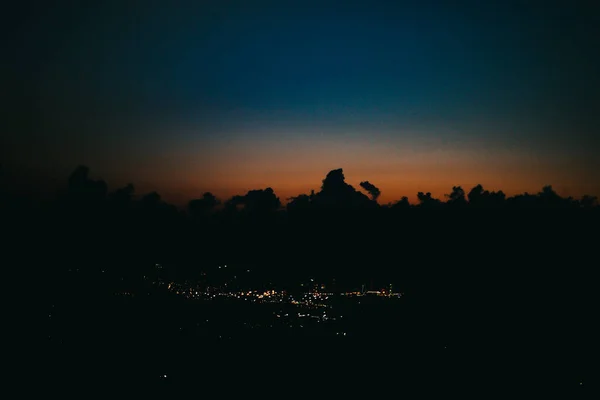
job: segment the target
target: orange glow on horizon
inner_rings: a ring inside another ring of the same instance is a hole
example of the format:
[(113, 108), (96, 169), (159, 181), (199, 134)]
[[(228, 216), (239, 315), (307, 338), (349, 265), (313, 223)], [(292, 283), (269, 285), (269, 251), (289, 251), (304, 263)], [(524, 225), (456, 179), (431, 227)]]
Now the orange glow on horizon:
[(477, 184), (482, 184), (486, 190), (502, 191), (508, 196), (526, 192), (536, 193), (549, 183), (560, 195), (579, 197), (585, 194), (597, 194), (600, 187), (591, 185), (585, 178), (584, 171), (556, 158), (533, 157), (528, 153), (505, 150), (476, 150), (473, 146), (453, 149), (436, 148), (415, 150), (409, 143), (376, 143), (363, 140), (346, 141), (320, 140), (288, 140), (255, 142), (216, 143), (209, 150), (203, 149), (204, 158), (199, 156), (192, 147), (158, 168), (154, 166), (145, 169), (142, 180), (153, 185), (135, 185), (140, 191), (157, 190), (166, 200), (184, 206), (188, 200), (199, 197), (208, 190), (222, 200), (256, 189), (272, 188), (284, 204), (291, 197), (314, 190), (318, 192), (325, 176), (332, 169), (343, 168), (347, 183), (360, 191), (359, 182), (367, 180), (382, 190), (378, 203), (385, 204), (396, 201), (405, 196), (415, 205), (417, 192), (431, 192), (434, 197), (444, 200), (444, 194), (451, 192), (453, 186), (462, 186), (466, 193)]

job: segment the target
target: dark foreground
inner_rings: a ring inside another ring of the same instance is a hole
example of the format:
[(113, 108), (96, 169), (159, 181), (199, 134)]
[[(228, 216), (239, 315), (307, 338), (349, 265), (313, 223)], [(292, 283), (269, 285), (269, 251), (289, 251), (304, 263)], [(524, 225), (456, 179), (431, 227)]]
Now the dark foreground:
[[(30, 348), (30, 341), (38, 343), (32, 356), (19, 356), (23, 368), (24, 390), (88, 398), (101, 393), (111, 396), (169, 395), (266, 397), (331, 396), (398, 396), (415, 391), (422, 398), (430, 395), (490, 397), (494, 394), (575, 397), (592, 389), (593, 351), (598, 335), (596, 319), (599, 214), (594, 209), (488, 212), (428, 211), (419, 207), (406, 213), (383, 209), (371, 214), (289, 219), (245, 219), (240, 216), (228, 222), (198, 222), (134, 213), (135, 218), (108, 217), (100, 212), (70, 213), (9, 213), (29, 218), (14, 221), (12, 253), (6, 260), (22, 260), (12, 265), (27, 274), (22, 281), (8, 282), (28, 297), (30, 281), (42, 281), (43, 289), (35, 294), (33, 338), (9, 354)], [(272, 319), (280, 310), (234, 302), (210, 303), (194, 302), (135, 283), (159, 263), (171, 267), (169, 281), (195, 280), (202, 267), (226, 263), (252, 271), (248, 286), (266, 284), (290, 286), (308, 277), (359, 284), (372, 281), (380, 287), (391, 283), (405, 294), (397, 303), (347, 304), (333, 311), (345, 317), (331, 325)], [(84, 276), (70, 277), (65, 273), (79, 268)], [(135, 297), (114, 295), (124, 290), (134, 293)]]
[[(586, 392), (590, 359), (591, 326), (573, 309), (569, 318), (560, 307), (548, 313), (528, 307), (520, 308), (508, 298), (495, 303), (461, 302), (452, 299), (436, 304), (421, 302), (406, 296), (393, 302), (376, 299), (360, 304), (353, 302), (337, 308), (335, 315), (347, 314), (334, 322), (300, 325), (297, 320), (281, 320), (273, 316), (281, 308), (277, 305), (249, 305), (242, 302), (205, 303), (176, 297), (160, 291), (152, 291), (138, 297), (98, 296), (80, 290), (78, 299), (71, 293), (56, 297), (49, 303), (42, 357), (33, 390), (90, 397), (98, 393), (145, 395), (174, 394), (234, 396), (342, 396), (400, 395), (404, 393), (492, 395), (498, 393), (524, 394), (563, 393), (572, 397)], [(548, 298), (546, 304), (560, 304)]]

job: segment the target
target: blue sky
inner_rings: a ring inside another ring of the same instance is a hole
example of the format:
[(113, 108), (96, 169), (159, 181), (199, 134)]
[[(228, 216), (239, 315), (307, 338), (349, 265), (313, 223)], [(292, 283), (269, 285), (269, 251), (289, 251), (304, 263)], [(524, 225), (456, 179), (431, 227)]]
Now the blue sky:
[[(573, 166), (572, 181), (598, 178), (590, 172), (598, 147), (600, 68), (598, 7), (541, 2), (405, 2), (229, 2), (226, 8), (222, 2), (106, 2), (91, 7), (80, 5), (56, 7), (41, 3), (36, 8), (15, 13), (9, 25), (8, 63), (1, 68), (9, 90), (2, 103), (9, 110), (4, 137), (5, 159), (41, 168), (43, 164), (67, 169), (67, 164), (87, 163), (95, 170), (125, 179), (153, 179), (137, 172), (134, 164), (145, 165), (167, 157), (161, 151), (214, 162), (214, 156), (237, 143), (249, 152), (259, 154), (276, 139), (281, 146), (312, 141), (378, 143), (382, 146), (457, 152), (517, 152), (524, 167), (531, 158), (546, 160), (547, 180), (551, 179), (553, 158)], [(161, 170), (178, 175), (173, 161)], [(197, 181), (212, 181), (208, 175), (200, 174)], [(209, 161), (194, 168), (210, 169)], [(160, 177), (158, 187), (168, 178)]]

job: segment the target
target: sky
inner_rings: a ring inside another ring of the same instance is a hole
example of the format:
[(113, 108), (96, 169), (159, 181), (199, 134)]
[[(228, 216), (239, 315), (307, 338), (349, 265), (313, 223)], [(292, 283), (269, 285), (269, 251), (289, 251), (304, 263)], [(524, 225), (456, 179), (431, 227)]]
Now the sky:
[(90, 167), (94, 177), (105, 179), (112, 189), (132, 181), (138, 192), (156, 190), (167, 200), (181, 204), (209, 190), (222, 199), (254, 189), (272, 187), (282, 200), (318, 188), (328, 171), (343, 167), (347, 182), (358, 188), (359, 181), (369, 180), (381, 189), (380, 204), (406, 197), (414, 201), (419, 190), (441, 197), (457, 184), (469, 189), (479, 183), (489, 190), (502, 190), (509, 195), (527, 191), (533, 194), (549, 183), (562, 195), (600, 194), (600, 99), (600, 7), (590, 2), (514, 1), (265, 1), (160, 1), (46, 2), (25, 0), (12, 5), (4, 15), (0, 105), (3, 111), (0, 141), (0, 160), (6, 173), (20, 174), (22, 186), (63, 181), (79, 163)]

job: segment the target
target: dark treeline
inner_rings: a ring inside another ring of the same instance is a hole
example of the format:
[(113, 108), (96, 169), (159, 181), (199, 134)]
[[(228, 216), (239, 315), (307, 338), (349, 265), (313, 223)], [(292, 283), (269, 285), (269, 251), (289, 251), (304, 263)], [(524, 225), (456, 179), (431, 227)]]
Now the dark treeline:
[(427, 270), (428, 280), (451, 274), (457, 277), (464, 271), (474, 269), (476, 274), (497, 269), (500, 273), (518, 268), (522, 277), (530, 268), (542, 268), (547, 276), (554, 268), (573, 269), (579, 264), (590, 264), (581, 257), (591, 251), (600, 209), (596, 197), (562, 198), (547, 185), (538, 193), (507, 197), (502, 191), (490, 192), (479, 185), (469, 190), (456, 186), (442, 199), (433, 198), (430, 193), (418, 193), (418, 204), (411, 204), (404, 198), (392, 204), (378, 205), (377, 200), (381, 192), (375, 185), (367, 181), (360, 184), (368, 196), (346, 183), (341, 169), (331, 171), (326, 176), (319, 191), (290, 198), (285, 207), (271, 188), (259, 189), (221, 201), (209, 192), (189, 202), (187, 209), (181, 210), (163, 201), (157, 192), (137, 196), (133, 184), (110, 191), (104, 181), (90, 179), (88, 167), (77, 167), (68, 179), (68, 186), (52, 201), (34, 203), (15, 198), (5, 191), (1, 194), (3, 220), (16, 222), (13, 237), (21, 236), (40, 250), (29, 256), (44, 254), (51, 260), (52, 267), (117, 268), (126, 273), (159, 262), (172, 266), (181, 276), (192, 275), (199, 267), (216, 263), (247, 264), (263, 270), (282, 280), (315, 274), (324, 279), (334, 277), (351, 280), (379, 279), (418, 283)]
[(380, 190), (368, 181), (360, 183), (369, 197), (346, 183), (341, 169), (331, 171), (326, 176), (319, 191), (290, 198), (285, 207), (271, 188), (259, 189), (221, 201), (210, 193), (190, 201), (185, 211), (163, 201), (157, 192), (137, 196), (133, 184), (110, 192), (105, 181), (90, 179), (88, 167), (79, 166), (69, 177), (67, 187), (52, 202), (32, 203), (15, 200), (5, 190), (2, 196), (3, 220), (16, 222), (11, 237), (25, 239), (19, 242), (31, 247), (22, 251), (24, 258), (45, 259), (43, 272), (51, 275), (58, 270), (71, 268), (117, 270), (119, 274), (137, 276), (154, 263), (169, 265), (173, 278), (193, 278), (202, 267), (219, 263), (251, 266), (282, 285), (312, 275), (324, 280), (335, 278), (340, 282), (354, 285), (374, 280), (380, 285), (391, 281), (417, 296), (448, 291), (491, 292), (503, 286), (508, 291), (550, 289), (544, 281), (560, 285), (551, 289), (558, 293), (568, 290), (576, 271), (594, 268), (598, 216), (600, 212), (596, 198), (587, 195), (580, 199), (562, 198), (547, 185), (538, 193), (508, 197), (502, 192), (489, 192), (480, 185), (468, 190), (454, 186), (444, 200), (433, 198), (430, 193), (418, 193), (419, 204), (409, 204), (406, 197), (393, 204), (378, 205)]
[[(156, 262), (164, 265), (166, 279), (196, 279), (204, 268), (225, 263), (241, 269), (251, 268), (259, 284), (268, 281), (286, 289), (309, 277), (325, 282), (335, 278), (341, 288), (360, 288), (361, 284), (387, 285), (391, 283), (405, 294), (402, 319), (409, 322), (423, 340), (440, 332), (478, 353), (477, 343), (494, 341), (496, 354), (533, 357), (551, 357), (544, 352), (551, 345), (553, 364), (561, 360), (557, 369), (580, 362), (589, 349), (593, 334), (594, 300), (600, 208), (594, 197), (562, 198), (547, 185), (538, 193), (507, 197), (501, 192), (489, 192), (479, 185), (468, 190), (455, 186), (444, 199), (434, 199), (430, 193), (418, 193), (418, 204), (410, 204), (406, 198), (385, 206), (377, 203), (381, 191), (368, 180), (360, 184), (368, 196), (346, 183), (341, 169), (328, 172), (319, 191), (289, 199), (285, 207), (271, 188), (259, 189), (221, 201), (210, 193), (190, 201), (185, 211), (163, 201), (157, 192), (137, 196), (133, 184), (109, 192), (106, 182), (90, 179), (88, 167), (78, 167), (68, 179), (67, 186), (53, 201), (35, 202), (19, 198), (2, 189), (0, 195), (7, 266), (43, 283), (42, 297), (46, 303), (74, 303), (95, 319), (97, 314), (85, 310), (101, 310), (106, 297), (98, 296), (124, 289), (135, 291), (141, 276), (153, 273)], [(79, 271), (74, 281), (67, 271)]]

